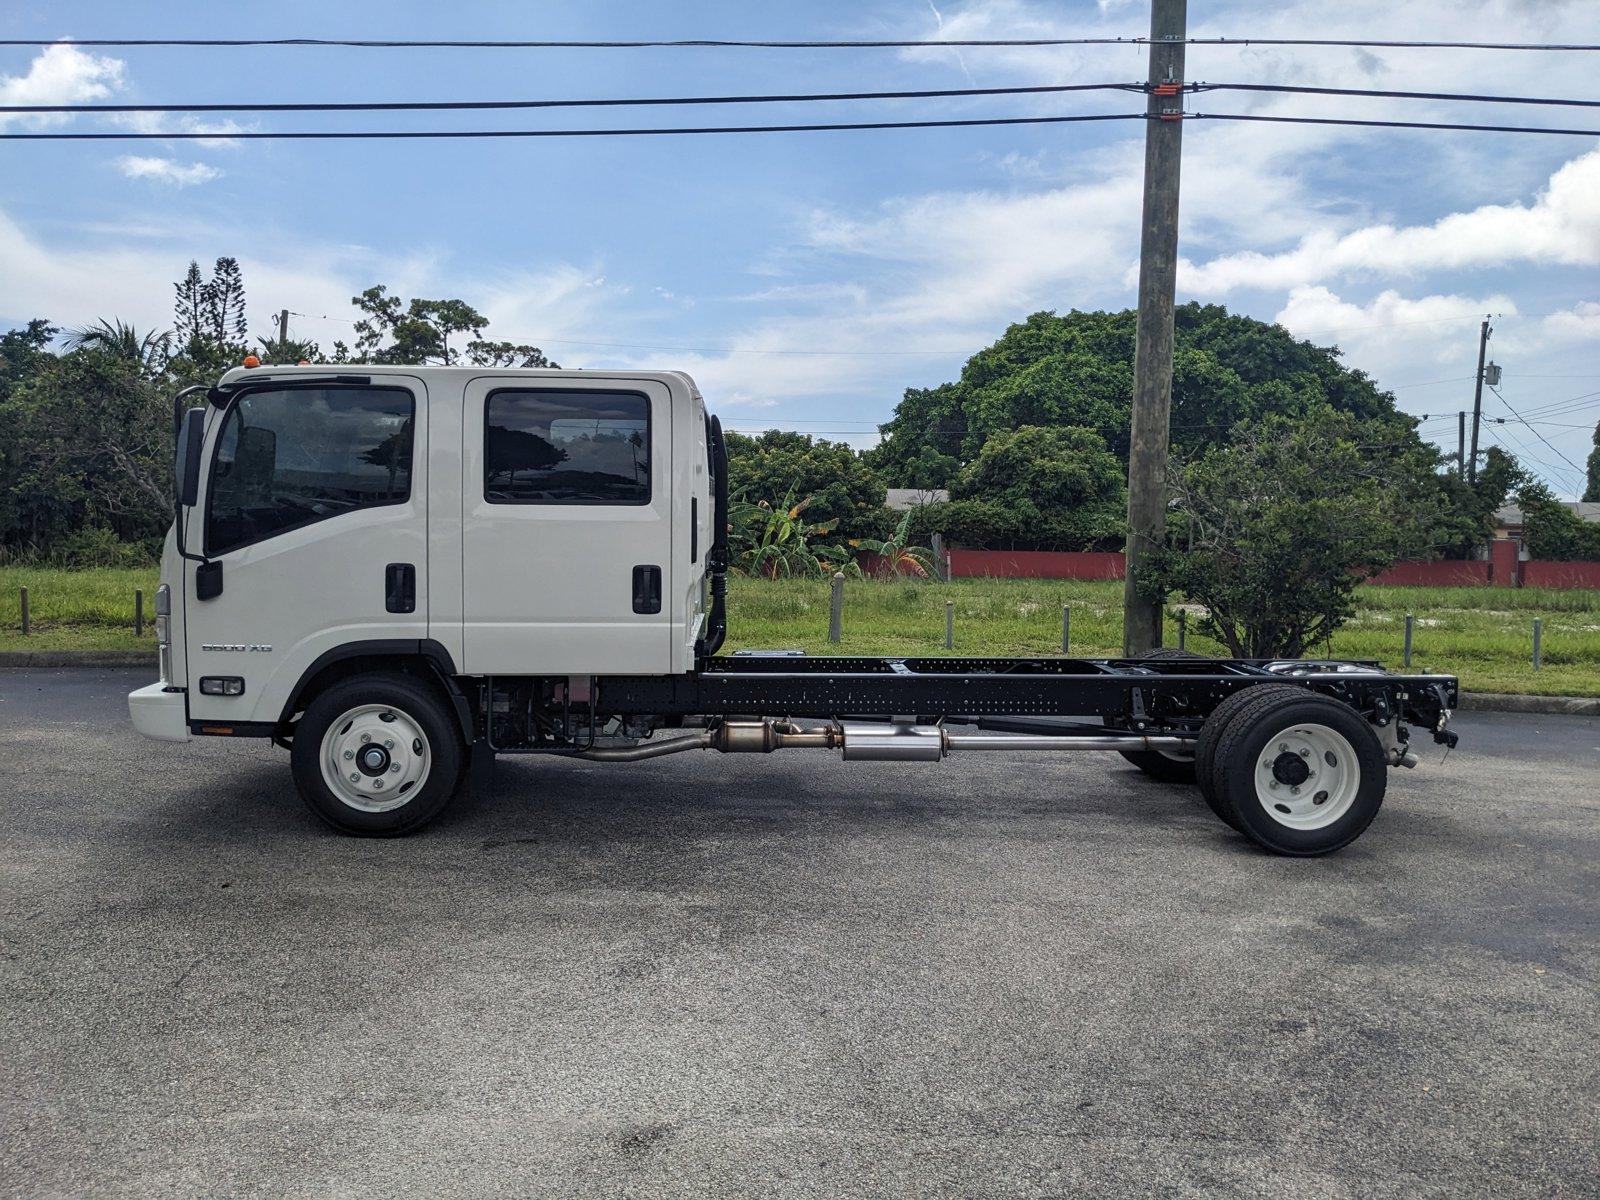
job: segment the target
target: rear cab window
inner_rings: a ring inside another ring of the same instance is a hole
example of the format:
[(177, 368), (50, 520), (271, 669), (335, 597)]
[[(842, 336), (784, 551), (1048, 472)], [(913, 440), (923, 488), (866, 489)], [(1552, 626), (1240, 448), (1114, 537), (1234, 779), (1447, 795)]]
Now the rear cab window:
[(651, 437), (650, 402), (643, 393), (625, 391), (530, 389), (504, 389), (491, 392), (486, 401), (484, 494), (489, 503), (514, 504), (638, 506), (651, 503)]

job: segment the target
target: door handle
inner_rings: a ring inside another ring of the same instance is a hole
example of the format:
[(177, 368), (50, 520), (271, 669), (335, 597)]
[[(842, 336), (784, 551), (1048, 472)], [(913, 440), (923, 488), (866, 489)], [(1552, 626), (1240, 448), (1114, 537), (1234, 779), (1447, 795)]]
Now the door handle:
[(201, 563), (196, 569), (195, 576), (196, 599), (200, 601), (208, 601), (221, 595), (223, 591), (223, 563), (218, 560), (212, 560)]
[(385, 610), (391, 613), (413, 613), (416, 607), (416, 586), (415, 565), (408, 563), (391, 563), (385, 567)]
[(656, 565), (640, 565), (633, 568), (632, 577), (632, 600), (633, 612), (637, 614), (656, 614), (661, 612), (661, 568)]

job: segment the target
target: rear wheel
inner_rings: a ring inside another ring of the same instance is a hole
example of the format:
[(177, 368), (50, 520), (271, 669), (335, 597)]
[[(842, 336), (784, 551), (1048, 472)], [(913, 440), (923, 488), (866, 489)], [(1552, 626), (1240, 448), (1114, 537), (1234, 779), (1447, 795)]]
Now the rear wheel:
[(358, 836), (394, 836), (412, 832), (437, 816), (456, 793), (465, 760), (464, 745), (454, 718), (434, 688), (405, 674), (355, 676), (337, 683), (314, 699), (297, 725), (291, 753), (292, 769), (299, 793), (312, 811), (339, 831)]
[[(1196, 755), (1192, 752), (1170, 751), (1118, 751), (1122, 756), (1146, 775), (1161, 782), (1191, 784), (1196, 781)], [(1160, 648), (1139, 654), (1139, 660), (1203, 660), (1206, 656), (1174, 648)]]
[(1226, 726), (1214, 752), (1213, 777), (1218, 802), (1234, 816), (1233, 826), (1260, 846), (1280, 854), (1302, 856), (1319, 855), (1338, 850), (1358, 837), (1378, 814), (1386, 789), (1388, 768), (1376, 733), (1360, 714), (1339, 701), (1311, 692), (1267, 695), (1238, 712)]
[(1305, 694), (1304, 689), (1285, 684), (1263, 684), (1241, 689), (1219, 703), (1203, 724), (1196, 748), (1195, 780), (1207, 805), (1220, 820), (1238, 830), (1237, 819), (1229, 808), (1220, 801), (1214, 778), (1216, 749), (1228, 725), (1247, 707), (1258, 705), (1272, 694)]

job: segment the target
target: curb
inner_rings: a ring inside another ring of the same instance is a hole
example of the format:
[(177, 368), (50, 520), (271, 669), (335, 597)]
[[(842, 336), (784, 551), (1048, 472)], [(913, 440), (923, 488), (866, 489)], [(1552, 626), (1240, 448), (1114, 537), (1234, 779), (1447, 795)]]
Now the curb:
[(83, 651), (61, 650), (23, 651), (0, 651), (0, 669), (13, 668), (119, 668), (135, 666), (156, 666), (156, 655), (153, 649), (149, 651)]
[(1600, 716), (1600, 698), (1463, 692), (1460, 696), (1458, 711), (1488, 711), (1563, 715)]

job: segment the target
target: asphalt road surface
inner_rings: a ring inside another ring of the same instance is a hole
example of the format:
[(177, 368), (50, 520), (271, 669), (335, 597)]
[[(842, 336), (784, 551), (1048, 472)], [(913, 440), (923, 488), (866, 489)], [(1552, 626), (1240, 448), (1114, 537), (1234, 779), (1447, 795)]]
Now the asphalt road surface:
[(1310, 1196), (1594, 1194), (1600, 1186), (1600, 927), (1600, 719), (1467, 714), (1460, 749), (1393, 776), (1388, 805), (1362, 840), (1330, 860), (1283, 860), (1255, 852), (1209, 815), (1194, 790), (1150, 783), (1115, 756), (984, 755), (942, 764), (846, 764), (819, 750), (738, 759), (696, 754), (630, 766), (506, 760), (489, 795), (466, 797), (421, 836), (386, 842), (341, 839), (301, 808), (282, 752), (253, 741), (142, 742), (128, 726), (122, 698), (144, 672), (0, 671), (0, 888), (5, 1033), (0, 1068), (0, 1191), (13, 1196), (328, 1194), (755, 1196), (1156, 1194)]

